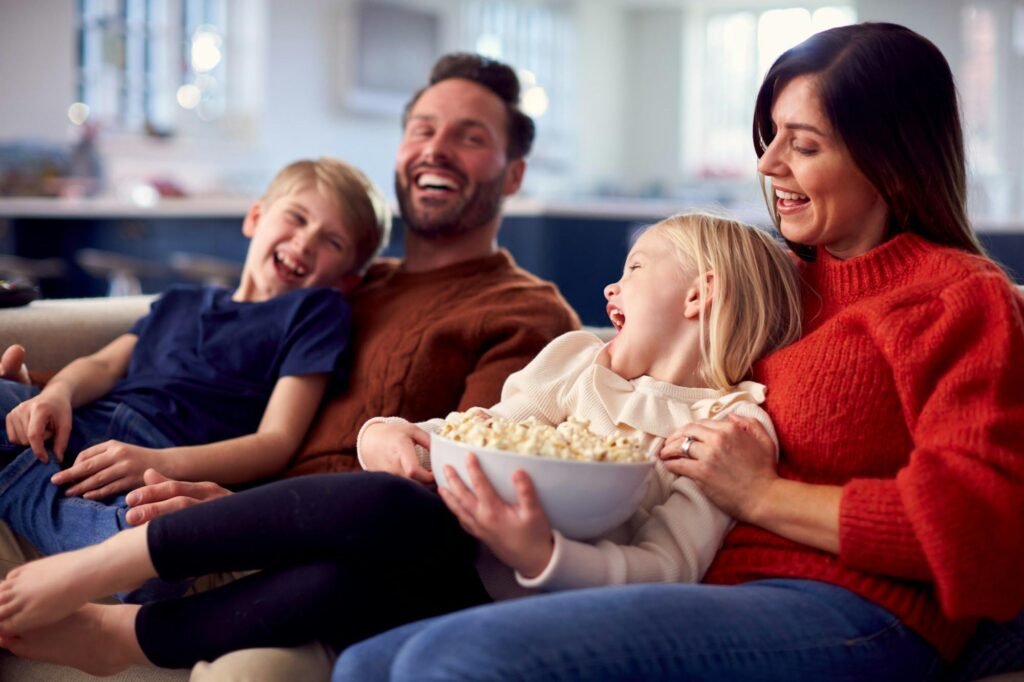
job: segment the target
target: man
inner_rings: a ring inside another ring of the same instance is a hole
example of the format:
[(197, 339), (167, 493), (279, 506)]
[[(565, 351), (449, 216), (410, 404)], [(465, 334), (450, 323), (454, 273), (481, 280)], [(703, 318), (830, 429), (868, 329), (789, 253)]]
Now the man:
[[(444, 56), (433, 67), (429, 84), (414, 95), (403, 115), (404, 134), (396, 158), (395, 186), (404, 225), (405, 259), (380, 262), (370, 268), (362, 285), (351, 295), (355, 335), (349, 385), (345, 392), (324, 404), (287, 476), (356, 469), (354, 453), (359, 428), (370, 417), (388, 414), (418, 421), (474, 406), (497, 403), (505, 377), (524, 366), (551, 339), (579, 326), (579, 319), (553, 286), (516, 267), (510, 255), (496, 246), (503, 200), (520, 188), (534, 136), (533, 122), (518, 109), (519, 85), (514, 71), (507, 65), (475, 55), (458, 53)], [(295, 650), (243, 651), (197, 667), (192, 679), (305, 679), (329, 676), (331, 658), (313, 646)], [(133, 525), (229, 491), (209, 483), (169, 481), (152, 470), (145, 475), (148, 485), (130, 493), (128, 519)], [(13, 372), (19, 371), (18, 355), (3, 362)]]
[[(355, 444), (359, 428), (370, 416), (391, 415), (420, 420), (496, 401), (505, 378), (526, 364), (551, 339), (580, 325), (575, 314), (553, 286), (516, 267), (510, 256), (496, 245), (503, 199), (520, 189), (534, 135), (533, 122), (518, 109), (519, 84), (514, 71), (507, 65), (472, 54), (457, 53), (444, 56), (433, 67), (429, 85), (415, 94), (405, 109), (403, 138), (396, 159), (395, 186), (404, 225), (405, 259), (381, 262), (371, 267), (362, 285), (351, 295), (354, 317), (354, 352), (348, 390), (325, 404), (287, 476), (355, 469)], [(128, 520), (138, 524), (168, 510), (189, 504), (190, 500), (167, 498), (173, 492), (193, 492), (205, 500), (213, 491), (192, 486), (167, 485), (136, 491), (129, 501), (137, 507)]]

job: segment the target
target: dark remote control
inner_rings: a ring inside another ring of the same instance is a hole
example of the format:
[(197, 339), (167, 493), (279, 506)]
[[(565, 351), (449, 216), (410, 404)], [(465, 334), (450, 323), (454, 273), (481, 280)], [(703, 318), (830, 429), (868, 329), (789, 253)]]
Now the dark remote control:
[(39, 291), (37, 287), (23, 280), (17, 279), (0, 279), (0, 308), (22, 306), (39, 297)]

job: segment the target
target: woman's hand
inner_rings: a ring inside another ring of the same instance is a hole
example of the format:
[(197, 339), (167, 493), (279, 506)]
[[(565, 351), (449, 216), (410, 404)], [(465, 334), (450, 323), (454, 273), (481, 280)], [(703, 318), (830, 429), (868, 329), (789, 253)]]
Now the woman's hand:
[(163, 462), (163, 454), (161, 450), (133, 445), (114, 440), (110, 440), (81, 451), (71, 467), (52, 476), (50, 481), (56, 485), (74, 484), (65, 492), (69, 496), (80, 495), (86, 499), (100, 499), (144, 485), (143, 473), (150, 468), (158, 469)]
[(433, 473), (421, 465), (415, 449), (416, 444), (429, 449), (430, 437), (427, 432), (408, 422), (386, 422), (369, 425), (363, 433), (360, 442), (360, 458), (366, 470), (387, 472), (425, 484), (433, 484), (435, 481)]
[(554, 540), (551, 528), (529, 476), (522, 470), (514, 471), (513, 478), (517, 500), (516, 504), (508, 504), (501, 499), (481, 469), (475, 455), (469, 454), (466, 461), (469, 477), (474, 489), (470, 490), (451, 466), (444, 468), (449, 487), (438, 489), (444, 501), (456, 516), (465, 530), (486, 544), (497, 558), (527, 578), (537, 577), (550, 562), (554, 547)]
[(180, 481), (167, 478), (155, 469), (148, 469), (143, 476), (145, 485), (129, 493), (125, 501), (131, 506), (126, 515), (127, 522), (134, 526), (141, 525), (161, 516), (207, 501), (232, 494), (230, 490), (210, 481), (200, 482)]
[[(739, 520), (755, 523), (759, 506), (765, 501), (771, 488), (778, 479), (776, 468), (776, 446), (763, 424), (753, 419), (729, 415), (723, 420), (703, 420), (690, 424), (671, 435), (666, 441), (660, 455), (666, 468), (673, 473), (687, 477), (697, 482), (703, 492), (720, 508)], [(687, 437), (693, 437), (686, 455), (682, 451), (682, 447)]]
[(53, 450), (59, 461), (63, 460), (72, 426), (72, 408), (70, 398), (60, 386), (52, 386), (32, 398), (21, 403), (8, 413), (6, 420), (7, 437), (12, 443), (26, 444), (30, 446), (34, 454), (41, 462), (45, 463), (49, 460), (44, 442), (52, 436), (53, 440)]

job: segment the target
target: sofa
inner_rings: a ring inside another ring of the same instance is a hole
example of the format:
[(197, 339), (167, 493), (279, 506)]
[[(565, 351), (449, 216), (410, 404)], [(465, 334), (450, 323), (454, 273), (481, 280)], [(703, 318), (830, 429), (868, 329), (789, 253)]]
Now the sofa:
[[(46, 379), (76, 357), (93, 351), (129, 329), (132, 323), (146, 312), (152, 297), (143, 295), (113, 298), (38, 300), (24, 307), (0, 310), (0, 351), (16, 341), (28, 349), (28, 364), (34, 380)], [(118, 682), (180, 682), (186, 680), (221, 680), (217, 672), (201, 664), (192, 672), (139, 667), (132, 668), (114, 677), (97, 678), (69, 668), (19, 659), (0, 649), (0, 680), (15, 682), (81, 682), (100, 679)], [(983, 678), (985, 682), (1024, 682), (1024, 671)], [(0, 576), (12, 566), (12, 559), (0, 555)], [(1019, 646), (1024, 653), (1024, 634), (1020, 639), (1009, 643), (1010, 648)], [(0, 523), (0, 536), (9, 532)], [(605, 335), (610, 329), (593, 329)], [(258, 679), (267, 680), (269, 676), (261, 674)], [(323, 652), (317, 650), (316, 655), (323, 657)], [(316, 676), (310, 675), (303, 678), (310, 679)], [(0, 546), (5, 544), (0, 537)]]

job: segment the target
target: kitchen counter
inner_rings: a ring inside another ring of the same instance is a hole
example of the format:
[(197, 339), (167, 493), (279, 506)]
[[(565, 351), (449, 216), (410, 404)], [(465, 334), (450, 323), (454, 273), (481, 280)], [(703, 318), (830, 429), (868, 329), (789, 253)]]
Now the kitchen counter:
[[(147, 293), (158, 292), (175, 282), (197, 276), (196, 267), (187, 273), (175, 265), (212, 259), (223, 271), (242, 262), (248, 244), (239, 227), (251, 200), (244, 197), (163, 198), (148, 206), (115, 198), (100, 197), (79, 199), (17, 198), (0, 199), (0, 254), (7, 254), (51, 273), (38, 279), (44, 295), (49, 298), (100, 296), (124, 283), (126, 274)], [(689, 208), (683, 201), (597, 198), (557, 201), (515, 197), (508, 199), (498, 243), (509, 250), (521, 266), (556, 283), (587, 325), (606, 324), (602, 288), (620, 276), (623, 260), (638, 229), (661, 218)], [(1024, 281), (1024, 225), (987, 221), (976, 226), (989, 252), (1020, 282)], [(741, 219), (765, 225), (768, 213), (761, 204), (750, 204), (731, 211)], [(385, 255), (396, 256), (403, 252), (400, 217)], [(111, 267), (97, 268), (97, 259), (127, 264), (124, 274)]]

